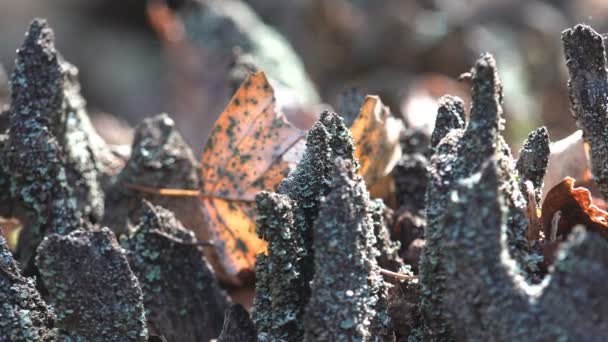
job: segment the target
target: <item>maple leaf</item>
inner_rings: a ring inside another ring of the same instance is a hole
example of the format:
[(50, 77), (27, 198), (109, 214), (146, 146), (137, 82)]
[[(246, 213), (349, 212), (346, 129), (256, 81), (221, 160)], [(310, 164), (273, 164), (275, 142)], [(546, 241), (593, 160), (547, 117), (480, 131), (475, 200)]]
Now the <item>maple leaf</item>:
[[(276, 111), (274, 92), (262, 71), (251, 75), (240, 87), (216, 122), (204, 149), (201, 161), (202, 183), (200, 199), (210, 234), (217, 246), (215, 253), (220, 265), (220, 275), (225, 279), (230, 279), (242, 272), (251, 270), (255, 262), (255, 256), (266, 249), (266, 242), (256, 235), (255, 226), (254, 197), (261, 190), (275, 190), (282, 180), (299, 162), (305, 147), (304, 132), (290, 124), (282, 113)], [(399, 136), (402, 126), (401, 122), (393, 117), (377, 96), (367, 96), (351, 129), (357, 147), (355, 154), (361, 164), (360, 173), (370, 185), (376, 184), (391, 171), (401, 155)]]
[[(213, 240), (215, 248), (206, 252), (221, 280), (239, 285), (243, 276), (253, 269), (256, 255), (266, 250), (266, 242), (256, 235), (254, 198), (257, 193), (263, 190), (274, 191), (285, 177), (299, 162), (306, 147), (305, 132), (292, 125), (287, 119), (284, 113), (277, 110), (274, 90), (263, 72), (258, 72), (250, 75), (242, 84), (215, 123), (203, 151), (201, 159), (201, 188), (197, 190), (173, 189), (157, 189), (135, 185), (129, 186), (140, 191), (170, 196), (198, 196), (205, 222), (204, 237)], [(360, 172), (369, 184), (381, 184), (400, 157), (399, 133), (403, 127), (401, 122), (393, 117), (377, 96), (367, 96), (352, 127), (353, 135), (358, 149), (355, 153), (361, 164)]]
[(283, 114), (276, 111), (274, 92), (263, 72), (259, 72), (249, 76), (237, 91), (224, 111), (217, 120), (203, 151), (201, 162), (202, 182), (200, 198), (204, 214), (207, 220), (211, 235), (216, 242), (216, 252), (223, 267), (223, 271), (230, 277), (253, 268), (256, 255), (266, 249), (266, 243), (256, 235), (255, 228), (254, 197), (260, 190), (274, 190), (299, 160), (302, 152), (304, 131), (297, 129), (286, 120)]
[(355, 156), (358, 160), (360, 164), (359, 174), (364, 177), (368, 187), (372, 187), (389, 174), (401, 157), (402, 153), (401, 147), (399, 143), (399, 137), (403, 127), (403, 122), (392, 116), (388, 107), (383, 104), (378, 96), (373, 96), (367, 95), (362, 105), (358, 116), (354, 121), (351, 127), (351, 131), (355, 144)]

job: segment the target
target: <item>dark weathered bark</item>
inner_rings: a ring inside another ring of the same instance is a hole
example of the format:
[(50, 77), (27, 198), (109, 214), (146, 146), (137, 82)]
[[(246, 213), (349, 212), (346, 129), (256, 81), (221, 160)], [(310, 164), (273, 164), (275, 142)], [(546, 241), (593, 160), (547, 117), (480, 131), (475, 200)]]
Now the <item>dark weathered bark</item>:
[(387, 312), (387, 292), (375, 258), (376, 257), (374, 229), (370, 214), (369, 194), (361, 177), (356, 174), (356, 168), (351, 161), (337, 158), (330, 192), (321, 203), (318, 217), (314, 226), (314, 251), (315, 271), (311, 287), (311, 295), (304, 318), (305, 341), (348, 341), (357, 340), (366, 341), (378, 338), (389, 340), (394, 339), (390, 318)]
[[(493, 57), (488, 54), (483, 54), (472, 69), (472, 94), (473, 102), (471, 110), (470, 121), (464, 129), (458, 125), (453, 129), (446, 130), (439, 124), (435, 129), (445, 135), (435, 149), (431, 159), (426, 212), (428, 223), (425, 233), (426, 244), (421, 258), (420, 273), (423, 289), (421, 298), (422, 308), (425, 320), (425, 333), (430, 340), (449, 340), (454, 338), (453, 331), (457, 327), (451, 326), (446, 316), (446, 307), (444, 300), (446, 293), (446, 284), (450, 282), (445, 263), (448, 258), (441, 247), (445, 238), (445, 218), (448, 213), (447, 204), (452, 196), (454, 187), (460, 180), (465, 179), (478, 172), (489, 157), (498, 160), (501, 187), (507, 209), (507, 240), (510, 252), (525, 271), (536, 270), (536, 260), (529, 257), (527, 243), (524, 235), (527, 228), (527, 220), (525, 214), (525, 201), (519, 190), (509, 149), (500, 133), (503, 129), (504, 121), (502, 114), (502, 88)], [(453, 125), (447, 121), (448, 126)]]
[(219, 336), (222, 327), (224, 311), (228, 308), (229, 301), (225, 292), (221, 290), (200, 248), (193, 244), (196, 240), (193, 233), (185, 229), (170, 211), (144, 201), (142, 216), (133, 233), (124, 241), (123, 246), (129, 251), (127, 255), (132, 269), (139, 280), (142, 289), (147, 322), (150, 333), (164, 336), (169, 342), (208, 341)]
[(447, 205), (448, 210), (441, 233), (440, 248), (444, 249), (446, 274), (448, 278), (443, 304), (458, 340), (529, 341), (596, 341), (608, 333), (608, 299), (605, 295), (605, 286), (608, 276), (604, 270), (608, 265), (608, 245), (605, 240), (580, 228), (575, 230), (559, 254), (547, 285), (530, 285), (517, 273), (514, 260), (505, 252), (503, 242), (507, 228), (504, 214), (508, 211), (500, 189), (500, 172), (495, 158), (491, 158), (480, 172), (458, 182)]
[(608, 199), (608, 129), (608, 76), (606, 56), (603, 37), (587, 25), (577, 25), (572, 29), (568, 29), (562, 33), (566, 63), (571, 78), (568, 83), (571, 106), (578, 125), (583, 131), (585, 140), (590, 144), (592, 171), (594, 179), (599, 186), (604, 197)]
[(8, 126), (7, 136), (1, 139), (3, 164), (0, 184), (4, 189), (1, 199), (1, 210), (4, 217), (17, 216), (25, 227), (19, 240), (17, 256), (29, 273), (33, 272), (31, 261), (40, 240), (48, 233), (66, 234), (73, 230), (86, 227), (99, 221), (103, 212), (103, 194), (101, 183), (109, 178), (121, 164), (120, 159), (114, 155), (94, 130), (87, 116), (83, 100), (79, 93), (80, 88), (76, 79), (77, 70), (63, 59), (55, 49), (53, 33), (44, 20), (36, 19), (31, 23), (24, 42), (19, 49), (11, 82), (11, 103), (6, 115)]
[(543, 180), (546, 173), (550, 154), (550, 142), (547, 129), (544, 127), (540, 127), (529, 134), (521, 150), (515, 167), (519, 177), (519, 186), (522, 193), (527, 201), (527, 193), (526, 182), (531, 181), (534, 192), (536, 203), (540, 203), (542, 194)]
[(304, 332), (302, 323), (305, 305), (307, 301), (307, 293), (308, 281), (303, 277), (302, 266), (302, 260), (306, 255), (307, 251), (304, 245), (302, 237), (294, 227), (293, 208), (293, 203), (288, 196), (274, 193), (262, 192), (256, 196), (256, 204), (258, 216), (257, 223), (257, 230), (260, 237), (269, 242), (268, 254), (264, 259), (256, 264), (256, 275), (266, 274), (256, 281), (257, 289), (254, 316), (260, 332), (260, 340), (290, 340), (294, 341), (301, 340)]
[(33, 279), (24, 277), (7, 246), (5, 239), (0, 235), (0, 341), (42, 341), (46, 342), (55, 341), (56, 337), (56, 330), (54, 329), (56, 318), (41, 297), (37, 290)]
[(48, 298), (56, 313), (59, 333), (65, 339), (81, 339), (93, 341), (117, 341), (121, 340), (136, 341), (145, 341), (147, 337), (146, 320), (144, 312), (142, 291), (137, 279), (131, 270), (122, 249), (118, 244), (114, 235), (108, 228), (97, 231), (76, 230), (67, 235), (53, 234), (48, 235), (38, 248), (36, 262), (42, 282), (49, 293)]
[[(374, 336), (392, 336), (387, 307), (386, 289), (379, 273), (376, 257), (396, 262), (395, 248), (384, 240), (378, 244), (387, 255), (383, 255), (377, 250), (375, 232), (381, 233), (383, 207), (377, 203), (372, 203), (360, 177), (354, 175), (358, 167), (353, 159), (353, 144), (352, 139), (341, 118), (334, 114), (325, 112), (309, 133), (304, 157), (298, 166), (281, 185), (279, 194), (263, 193), (258, 196), (257, 203), (259, 213), (258, 230), (270, 242), (267, 255), (259, 255), (256, 264), (256, 298), (253, 314), (260, 340), (281, 339), (291, 341), (306, 340), (360, 338), (366, 341)], [(276, 278), (277, 269), (287, 276)]]
[(202, 233), (205, 229), (205, 222), (199, 206), (199, 199), (195, 197), (176, 197), (155, 195), (129, 188), (129, 184), (147, 187), (154, 189), (161, 188), (184, 189), (198, 190), (200, 186), (200, 173), (199, 164), (190, 148), (176, 129), (174, 121), (166, 114), (162, 114), (144, 120), (136, 129), (130, 157), (125, 166), (106, 191), (106, 209), (103, 223), (111, 228), (116, 232), (124, 233), (129, 219), (133, 222), (137, 222), (141, 216), (141, 200), (145, 199), (156, 205), (166, 208), (174, 212), (179, 220), (188, 228), (198, 233), (199, 239), (208, 239)]

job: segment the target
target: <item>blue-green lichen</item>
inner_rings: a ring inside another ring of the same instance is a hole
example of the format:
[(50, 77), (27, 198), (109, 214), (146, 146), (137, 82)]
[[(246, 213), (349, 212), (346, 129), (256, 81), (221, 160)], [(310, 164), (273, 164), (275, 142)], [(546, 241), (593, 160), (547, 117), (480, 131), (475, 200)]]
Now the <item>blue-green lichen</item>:
[(67, 235), (49, 234), (38, 247), (36, 262), (42, 282), (48, 291), (48, 299), (57, 314), (57, 327), (62, 340), (146, 341), (148, 334), (141, 290), (137, 279), (130, 269), (126, 256), (109, 229), (105, 228), (97, 231), (76, 230)]
[(142, 202), (142, 214), (137, 225), (129, 237), (122, 240), (124, 248), (128, 250), (128, 259), (133, 271), (140, 281), (148, 326), (151, 334), (164, 335), (169, 341), (208, 341), (219, 336), (222, 327), (224, 311), (228, 308), (229, 302), (226, 294), (219, 286), (201, 250), (196, 246), (187, 243), (196, 241), (193, 233), (185, 229), (171, 212), (159, 206), (155, 206), (147, 202)]
[(43, 300), (37, 290), (33, 279), (24, 277), (7, 246), (5, 239), (0, 235), (0, 341), (17, 341), (21, 342), (56, 341), (55, 323), (56, 317)]
[(528, 245), (524, 235), (527, 228), (527, 220), (525, 214), (526, 203), (518, 187), (509, 148), (501, 135), (504, 125), (504, 119), (502, 113), (502, 88), (494, 59), (490, 54), (483, 54), (478, 60), (472, 70), (472, 103), (470, 120), (464, 128), (461, 121), (462, 114), (460, 106), (447, 106), (443, 109), (452, 111), (453, 120), (442, 120), (443, 115), (438, 117), (439, 123), (435, 128), (436, 141), (440, 142), (434, 147), (430, 170), (426, 201), (427, 205), (426, 214), (428, 223), (425, 233), (426, 246), (423, 251), (420, 266), (420, 278), (422, 286), (421, 305), (425, 323), (425, 334), (429, 340), (453, 340), (452, 328), (446, 318), (444, 299), (445, 293), (445, 284), (449, 281), (445, 274), (446, 270), (446, 258), (440, 245), (445, 237), (445, 215), (448, 214), (447, 203), (454, 194), (451, 190), (459, 179), (466, 178), (479, 171), (484, 162), (489, 158), (495, 158), (498, 162), (501, 186), (507, 209), (507, 244), (521, 271), (533, 271), (536, 267), (536, 262), (530, 262)]

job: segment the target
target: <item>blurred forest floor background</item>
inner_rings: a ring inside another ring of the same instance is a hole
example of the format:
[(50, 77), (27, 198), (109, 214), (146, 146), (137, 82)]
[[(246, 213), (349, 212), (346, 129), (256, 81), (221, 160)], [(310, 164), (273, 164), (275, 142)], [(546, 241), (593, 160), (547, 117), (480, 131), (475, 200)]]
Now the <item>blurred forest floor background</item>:
[[(396, 115), (405, 117), (409, 125), (423, 125), (433, 122), (437, 98), (447, 93), (458, 95), (467, 94), (468, 85), (456, 81), (459, 75), (467, 71), (481, 52), (488, 51), (494, 54), (503, 77), (508, 140), (516, 150), (530, 130), (540, 125), (547, 125), (552, 141), (565, 137), (576, 128), (570, 113), (566, 84), (567, 77), (560, 36), (562, 30), (581, 22), (590, 24), (599, 32), (608, 32), (608, 0), (552, 1), (527, 0), (463, 1), (437, 0), (296, 0), (292, 1), (242, 0), (268, 25), (284, 36), (300, 58), (324, 106), (338, 107), (340, 94), (351, 87), (360, 87), (364, 93), (380, 95)], [(30, 21), (35, 17), (45, 17), (55, 30), (58, 48), (66, 59), (78, 67), (84, 95), (96, 126), (110, 143), (131, 143), (131, 127), (146, 117), (162, 112), (168, 112), (196, 152), (201, 152), (208, 131), (232, 95), (229, 90), (219, 91), (215, 96), (196, 94), (204, 100), (188, 106), (175, 83), (188, 78), (188, 69), (181, 75), (166, 46), (146, 17), (146, 0), (105, 1), (101, 0), (75, 1), (0, 0), (0, 62), (9, 76), (12, 71), (13, 59)], [(206, 59), (198, 72), (206, 73), (202, 80), (210, 83), (206, 89), (228, 84), (229, 78), (226, 65), (234, 64), (237, 54)], [(169, 1), (172, 7), (179, 7), (183, 1)], [(202, 22), (214, 19), (202, 13)], [(201, 40), (203, 50), (208, 42)]]

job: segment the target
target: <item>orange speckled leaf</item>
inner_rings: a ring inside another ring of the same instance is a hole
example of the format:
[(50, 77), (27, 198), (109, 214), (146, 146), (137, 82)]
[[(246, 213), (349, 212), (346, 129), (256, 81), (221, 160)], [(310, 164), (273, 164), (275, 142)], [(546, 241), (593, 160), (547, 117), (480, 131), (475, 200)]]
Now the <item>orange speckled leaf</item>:
[(287, 122), (283, 114), (276, 112), (274, 93), (263, 72), (259, 72), (250, 76), (240, 87), (216, 122), (202, 154), (201, 167), (203, 184), (201, 198), (212, 236), (221, 244), (217, 251), (224, 270), (228, 277), (234, 276), (240, 272), (253, 269), (256, 254), (265, 249), (265, 242), (256, 236), (252, 201), (260, 190), (274, 190), (295, 164), (299, 161), (304, 133)]
[(391, 116), (389, 108), (383, 105), (379, 97), (367, 95), (358, 116), (352, 125), (351, 130), (355, 143), (355, 156), (360, 162), (360, 173), (364, 178), (368, 187), (373, 187), (379, 180), (388, 175), (400, 158), (402, 153), (399, 141), (399, 136), (403, 126), (401, 121)]

